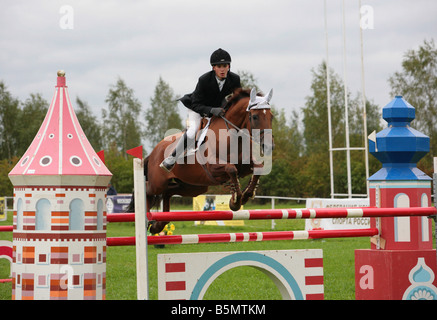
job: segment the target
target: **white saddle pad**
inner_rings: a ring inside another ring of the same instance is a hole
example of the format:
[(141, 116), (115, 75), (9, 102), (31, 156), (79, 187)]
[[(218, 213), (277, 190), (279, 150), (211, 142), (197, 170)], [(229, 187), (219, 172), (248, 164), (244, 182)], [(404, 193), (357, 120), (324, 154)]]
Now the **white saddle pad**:
[(194, 147), (187, 150), (186, 156), (189, 156), (195, 154), (204, 141), (210, 124), (211, 118), (208, 118), (208, 121), (204, 128), (201, 130), (198, 136), (197, 142), (197, 146), (195, 149)]

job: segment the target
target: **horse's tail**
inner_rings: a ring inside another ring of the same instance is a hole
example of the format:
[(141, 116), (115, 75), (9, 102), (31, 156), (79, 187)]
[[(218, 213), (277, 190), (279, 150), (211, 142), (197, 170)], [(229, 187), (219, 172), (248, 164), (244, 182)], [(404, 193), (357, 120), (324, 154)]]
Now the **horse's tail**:
[(145, 159), (144, 157), (144, 173), (145, 179), (147, 182), (148, 178), (148, 169), (149, 157), (148, 155)]
[[(147, 201), (149, 206), (148, 210), (149, 210), (154, 207), (156, 207), (158, 210), (162, 199), (162, 195), (147, 195)], [(147, 156), (144, 160), (144, 170), (145, 180), (148, 181), (148, 170), (149, 156)]]
[[(160, 203), (162, 199), (162, 195), (147, 195), (147, 201), (149, 206), (148, 210), (153, 207), (155, 206), (159, 208)], [(131, 201), (125, 211), (126, 212), (135, 212), (135, 200), (134, 193), (133, 191)], [(148, 168), (149, 156), (147, 156), (144, 160), (144, 173), (145, 179), (147, 182), (148, 178)]]

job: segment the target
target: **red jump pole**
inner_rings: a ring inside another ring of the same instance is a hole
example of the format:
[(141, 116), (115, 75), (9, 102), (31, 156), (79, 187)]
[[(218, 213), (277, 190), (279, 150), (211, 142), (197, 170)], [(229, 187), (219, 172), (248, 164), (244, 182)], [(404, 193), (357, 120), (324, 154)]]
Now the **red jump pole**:
[(10, 278), (6, 279), (0, 279), (0, 283), (3, 283), (12, 282), (12, 279)]
[(134, 222), (135, 220), (135, 213), (107, 213), (107, 222)]
[(11, 225), (6, 225), (4, 226), (0, 226), (0, 232), (12, 232), (13, 230), (13, 226)]
[(331, 208), (297, 209), (278, 209), (256, 210), (224, 211), (183, 211), (161, 212), (151, 212), (147, 213), (148, 221), (196, 221), (219, 220), (250, 220), (273, 219), (297, 219), (320, 218), (343, 218), (366, 217), (387, 217), (410, 216), (429, 216), (436, 215), (437, 211), (436, 207), (388, 208), (364, 207), (354, 207), (352, 208)]
[[(289, 231), (255, 232), (239, 233), (205, 234), (179, 235), (163, 236), (148, 236), (148, 245), (167, 244), (187, 244), (210, 243), (248, 242), (253, 241), (295, 240), (330, 238), (359, 237), (370, 237), (378, 234), (378, 228), (370, 228), (368, 229), (354, 229), (332, 230)], [(122, 246), (135, 245), (135, 237), (107, 237), (107, 246)]]

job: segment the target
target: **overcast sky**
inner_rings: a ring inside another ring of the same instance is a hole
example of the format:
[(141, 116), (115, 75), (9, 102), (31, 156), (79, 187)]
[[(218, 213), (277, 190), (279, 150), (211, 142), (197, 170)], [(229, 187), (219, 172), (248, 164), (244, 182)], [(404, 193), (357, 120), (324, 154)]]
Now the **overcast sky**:
[[(305, 105), (305, 97), (310, 94), (311, 69), (317, 67), (326, 57), (324, 17), (324, 0), (232, 0), (210, 1), (203, 0), (103, 1), (48, 0), (44, 1), (0, 0), (0, 78), (7, 86), (12, 95), (23, 101), (32, 93), (40, 93), (50, 102), (53, 96), (57, 69), (65, 69), (69, 91), (74, 104), (77, 96), (88, 103), (99, 117), (109, 89), (121, 77), (132, 88), (145, 109), (150, 106), (150, 99), (160, 75), (180, 95), (192, 92), (200, 75), (210, 70), (209, 57), (214, 50), (220, 47), (232, 54), (232, 71), (245, 70), (251, 72), (264, 92), (274, 88), (273, 104), (288, 111), (298, 110)], [(363, 35), (366, 96), (382, 107), (391, 100), (387, 78), (400, 69), (403, 56), (407, 50), (417, 48), (426, 39), (437, 39), (437, 0), (362, 0), (363, 12), (367, 18)], [(346, 0), (346, 76), (348, 87), (354, 94), (361, 90), (360, 25), (358, 0)], [(343, 79), (342, 0), (327, 0), (327, 16), (330, 65)], [(179, 106), (181, 113), (185, 114), (184, 107)]]

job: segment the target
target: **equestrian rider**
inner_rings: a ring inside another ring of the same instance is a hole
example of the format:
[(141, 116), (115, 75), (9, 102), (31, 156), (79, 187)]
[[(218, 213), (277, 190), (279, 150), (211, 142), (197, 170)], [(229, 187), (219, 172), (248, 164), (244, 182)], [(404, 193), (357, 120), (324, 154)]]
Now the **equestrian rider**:
[(175, 149), (170, 156), (163, 160), (160, 167), (169, 172), (173, 169), (178, 157), (194, 144), (196, 133), (199, 127), (202, 117), (210, 117), (223, 115), (225, 111), (222, 107), (225, 97), (230, 94), (236, 89), (241, 87), (240, 81), (240, 77), (236, 74), (230, 71), (231, 58), (228, 52), (220, 48), (212, 53), (210, 60), (212, 70), (204, 74), (200, 77), (193, 93), (186, 95), (179, 100), (188, 108), (188, 128), (177, 144)]

